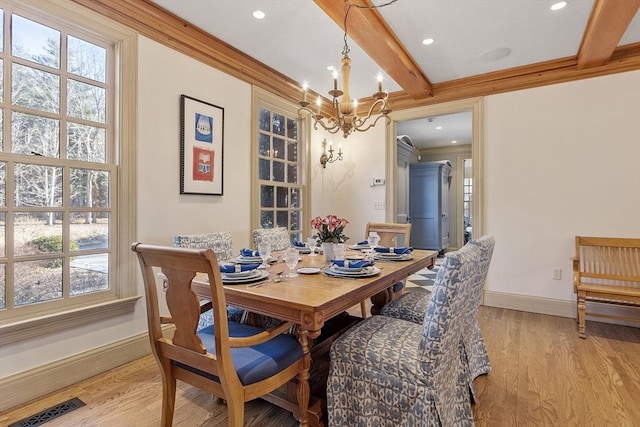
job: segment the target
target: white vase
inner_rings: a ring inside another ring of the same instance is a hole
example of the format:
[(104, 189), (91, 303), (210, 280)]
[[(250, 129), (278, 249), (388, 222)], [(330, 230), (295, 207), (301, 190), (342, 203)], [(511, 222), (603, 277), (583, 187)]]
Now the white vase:
[(322, 245), (323, 254), (326, 261), (330, 261), (335, 258), (334, 257), (333, 247), (333, 243), (327, 242), (323, 242)]

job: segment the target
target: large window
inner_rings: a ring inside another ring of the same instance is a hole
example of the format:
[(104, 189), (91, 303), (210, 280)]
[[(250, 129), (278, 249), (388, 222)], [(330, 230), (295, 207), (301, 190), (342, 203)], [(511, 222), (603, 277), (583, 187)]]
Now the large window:
[(122, 209), (118, 202), (119, 156), (116, 113), (117, 92), (116, 83), (117, 42), (100, 36), (31, 9), (23, 10), (12, 1), (0, 9), (2, 31), (0, 35), (0, 312), (3, 322), (59, 312), (123, 296), (116, 268), (121, 247), (118, 232)]
[(302, 239), (308, 214), (305, 208), (306, 187), (304, 170), (305, 146), (301, 123), (295, 108), (266, 99), (268, 95), (262, 94), (256, 105), (256, 131), (255, 158), (257, 162), (257, 177), (256, 184), (258, 228), (286, 227), (290, 232), (292, 239)]

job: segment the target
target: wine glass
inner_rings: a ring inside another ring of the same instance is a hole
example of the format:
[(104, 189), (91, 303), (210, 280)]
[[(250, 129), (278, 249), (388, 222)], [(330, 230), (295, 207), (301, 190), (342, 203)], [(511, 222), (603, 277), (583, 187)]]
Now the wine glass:
[(367, 241), (370, 249), (369, 250), (369, 256), (372, 261), (374, 257), (375, 247), (378, 245), (380, 238), (377, 232), (370, 232)]
[(271, 244), (269, 243), (260, 243), (258, 246), (258, 252), (263, 261), (259, 268), (266, 269), (270, 268), (267, 262), (270, 257), (271, 253)]
[(295, 248), (291, 247), (286, 249), (284, 255), (284, 259), (290, 271), (285, 277), (292, 278), (296, 277), (299, 275), (294, 272), (299, 259), (299, 251)]
[(309, 255), (310, 256), (317, 256), (316, 251), (317, 242), (315, 238), (313, 237), (309, 237), (307, 240), (307, 245), (310, 249), (311, 251)]

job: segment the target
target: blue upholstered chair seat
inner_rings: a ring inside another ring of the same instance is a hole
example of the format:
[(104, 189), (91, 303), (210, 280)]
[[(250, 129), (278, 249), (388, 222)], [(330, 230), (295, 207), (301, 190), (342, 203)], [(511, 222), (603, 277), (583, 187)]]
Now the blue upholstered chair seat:
[[(246, 386), (268, 378), (288, 367), (300, 359), (303, 354), (302, 350), (296, 338), (291, 335), (283, 334), (265, 343), (250, 347), (236, 348), (231, 348), (232, 359), (241, 383)], [(234, 322), (229, 322), (229, 337), (246, 337), (254, 335), (263, 331), (263, 329)], [(215, 345), (214, 326), (209, 326), (197, 332), (209, 353), (215, 354)], [(218, 377), (175, 361), (174, 364), (215, 381), (219, 381)]]

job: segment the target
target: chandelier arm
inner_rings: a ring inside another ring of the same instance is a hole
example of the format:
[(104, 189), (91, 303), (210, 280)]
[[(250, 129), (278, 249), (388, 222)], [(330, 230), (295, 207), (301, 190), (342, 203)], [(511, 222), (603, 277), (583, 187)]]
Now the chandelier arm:
[(379, 115), (374, 121), (365, 128), (358, 127), (354, 127), (354, 130), (360, 132), (364, 132), (371, 128), (375, 126), (378, 121), (383, 118), (386, 119), (387, 123), (391, 122), (391, 118), (385, 115)]

